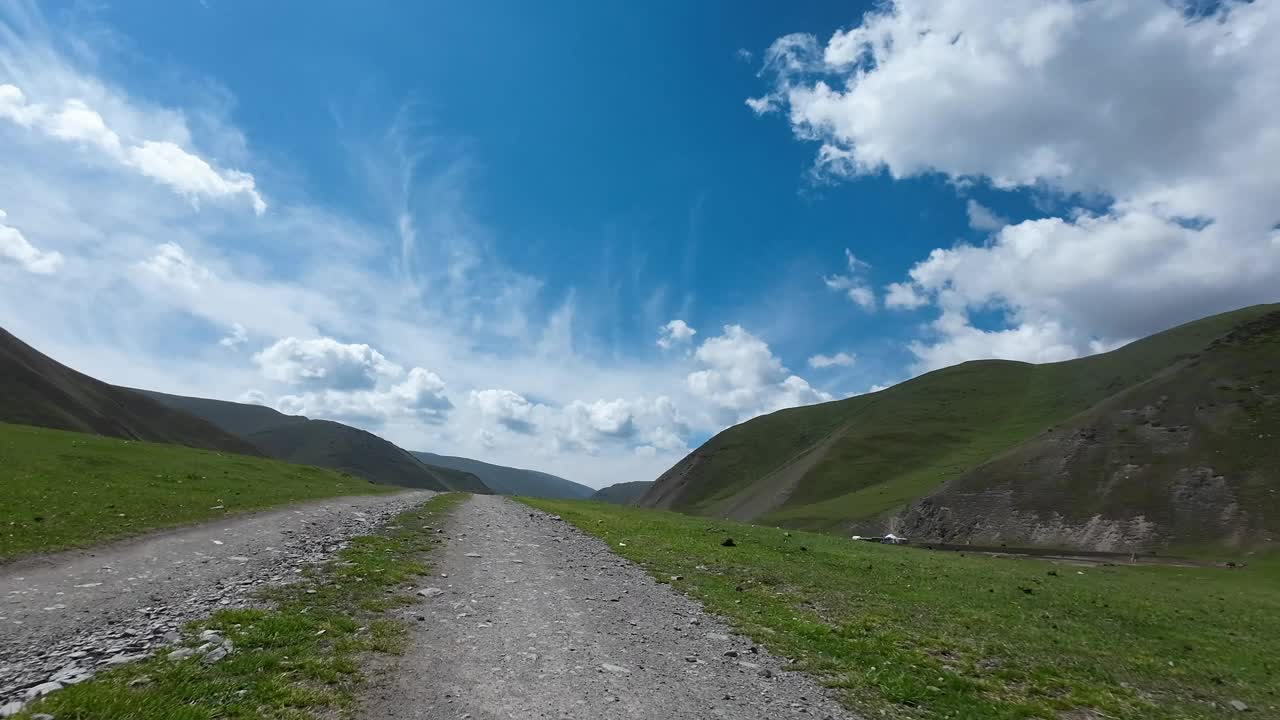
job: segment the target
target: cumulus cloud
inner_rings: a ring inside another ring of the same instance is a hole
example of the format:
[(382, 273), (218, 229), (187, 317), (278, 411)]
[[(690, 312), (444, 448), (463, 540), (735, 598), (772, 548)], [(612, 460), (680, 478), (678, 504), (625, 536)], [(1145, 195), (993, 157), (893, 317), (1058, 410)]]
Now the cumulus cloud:
[(884, 305), (889, 309), (909, 310), (916, 309), (928, 304), (929, 300), (928, 296), (916, 291), (915, 286), (908, 282), (902, 283), (891, 283), (885, 287)]
[(680, 319), (673, 319), (660, 329), (657, 345), (664, 349), (669, 349), (673, 346), (690, 343), (697, 331)]
[(483, 416), (514, 432), (525, 434), (532, 434), (536, 427), (537, 406), (518, 393), (504, 389), (485, 389), (480, 391), (473, 390), (470, 394), (470, 403), (480, 411)]
[(444, 423), (453, 405), (445, 393), (446, 386), (438, 375), (422, 368), (414, 367), (403, 381), (381, 389), (346, 391), (328, 389), (281, 396), (275, 406), (283, 412), (314, 417), (345, 419), (375, 424), (406, 417), (433, 424)]
[(58, 251), (41, 251), (31, 244), (18, 229), (5, 224), (7, 213), (0, 209), (0, 257), (14, 261), (28, 272), (47, 275), (56, 272), (65, 260)]
[(810, 368), (821, 369), (833, 367), (850, 367), (855, 364), (856, 360), (854, 355), (844, 352), (839, 352), (833, 355), (816, 354), (808, 358), (807, 362)]
[(601, 445), (616, 444), (637, 449), (646, 447), (653, 451), (682, 451), (688, 448), (682, 437), (688, 434), (689, 428), (669, 397), (660, 396), (654, 399), (576, 401), (566, 407), (558, 424), (554, 440), (558, 445), (591, 453), (598, 452)]
[(402, 368), (386, 359), (381, 353), (366, 344), (348, 344), (326, 337), (307, 339), (286, 337), (252, 356), (265, 378), (291, 385), (338, 391), (370, 389), (386, 378), (398, 378), (403, 372)]
[(53, 139), (96, 149), (112, 160), (168, 187), (195, 203), (202, 199), (217, 199), (242, 195), (249, 200), (255, 212), (260, 215), (266, 211), (266, 203), (257, 190), (253, 176), (242, 171), (217, 169), (205, 159), (169, 140), (142, 139), (126, 142), (108, 124), (104, 117), (80, 98), (63, 98), (57, 110), (44, 103), (30, 103), (23, 90), (14, 84), (0, 84), (0, 116), (22, 127), (42, 132)]
[(685, 378), (689, 391), (710, 406), (715, 416), (724, 422), (740, 422), (760, 414), (788, 407), (831, 400), (832, 395), (811, 387), (803, 378), (791, 374), (773, 354), (765, 342), (737, 325), (726, 325), (721, 335), (705, 340), (693, 356), (705, 367), (691, 373)]
[[(1121, 3), (895, 0), (867, 13), (853, 28), (836, 32), (824, 46), (814, 38), (780, 37), (769, 51), (774, 84), (797, 138), (818, 143), (817, 165), (839, 176), (885, 172), (896, 179), (937, 172), (960, 183), (978, 181), (1008, 192), (1032, 187), (1069, 206), (1081, 195), (1093, 200), (1088, 207), (1010, 225), (972, 201), (967, 209), (973, 227), (993, 234), (987, 243), (936, 249), (912, 268), (906, 281), (889, 285), (886, 306), (906, 309), (933, 302), (941, 313), (928, 338), (912, 345), (921, 370), (972, 357), (1059, 359), (1095, 351), (1205, 314), (1276, 299), (1280, 281), (1275, 208), (1280, 205), (1280, 137), (1273, 128), (1280, 105), (1280, 46), (1269, 39), (1280, 33), (1280, 4), (1226, 1), (1195, 17), (1182, 4), (1152, 1)], [(1004, 315), (1005, 327), (977, 329), (969, 315), (993, 310)]]
[(858, 258), (846, 247), (845, 252), (847, 271), (842, 274), (835, 274), (824, 277), (824, 283), (829, 289), (842, 292), (853, 302), (864, 310), (874, 310), (876, 306), (876, 300), (874, 292), (866, 280), (866, 276), (871, 266)]

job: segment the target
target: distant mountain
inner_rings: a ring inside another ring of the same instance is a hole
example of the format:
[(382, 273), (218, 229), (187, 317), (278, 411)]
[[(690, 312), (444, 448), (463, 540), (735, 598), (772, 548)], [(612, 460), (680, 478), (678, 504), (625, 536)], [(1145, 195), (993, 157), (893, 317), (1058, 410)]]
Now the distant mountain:
[(487, 494), (492, 492), (479, 478), (470, 473), (425, 464), (403, 449), (372, 433), (337, 422), (287, 415), (265, 406), (175, 395), (139, 390), (151, 398), (204, 419), (258, 447), (270, 457), (291, 462), (339, 470), (379, 483), (443, 491), (452, 490)]
[(653, 484), (653, 481), (633, 481), (614, 484), (596, 491), (590, 498), (591, 500), (626, 505), (634, 504), (642, 497)]
[(593, 489), (557, 476), (537, 471), (501, 466), (467, 458), (441, 455), (415, 450), (413, 455), (427, 464), (473, 473), (497, 494), (566, 499), (586, 499), (594, 493)]
[(723, 431), (664, 473), (639, 501), (639, 505), (795, 527), (867, 534), (892, 530), (912, 539), (1106, 549), (1247, 546), (1280, 537), (1280, 304), (1245, 308), (1180, 326), (1107, 353), (1065, 362), (1039, 365), (1006, 361), (976, 361), (938, 370), (880, 392), (761, 416)]
[(255, 446), (207, 421), (175, 409), (129, 389), (110, 385), (71, 369), (44, 355), (0, 328), (0, 422), (38, 426), (129, 439), (178, 444), (198, 448), (252, 455), (262, 454)]

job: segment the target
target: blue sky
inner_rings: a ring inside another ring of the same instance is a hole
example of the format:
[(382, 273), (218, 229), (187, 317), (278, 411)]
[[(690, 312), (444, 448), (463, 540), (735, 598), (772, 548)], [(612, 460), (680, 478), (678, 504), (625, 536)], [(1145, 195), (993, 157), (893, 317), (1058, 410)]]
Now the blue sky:
[(1193, 13), (1178, 3), (926, 2), (832, 4), (722, 3), (366, 3), (256, 4), (205, 2), (0, 5), (0, 293), (0, 324), (59, 359), (108, 381), (264, 404), (364, 426), (404, 446), (542, 469), (595, 485), (654, 477), (713, 432), (764, 411), (861, 393), (969, 358), (1057, 361), (1105, 349), (1181, 321), (1278, 296), (1276, 140), (1267, 129), (1277, 105), (1277, 50), (1258, 39), (1278, 29), (1275, 4), (1225, 2)]

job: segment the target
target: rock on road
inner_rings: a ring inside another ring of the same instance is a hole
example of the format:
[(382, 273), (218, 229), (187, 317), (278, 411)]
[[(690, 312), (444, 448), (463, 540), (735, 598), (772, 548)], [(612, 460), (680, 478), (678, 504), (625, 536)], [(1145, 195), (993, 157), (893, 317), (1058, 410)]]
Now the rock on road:
[(21, 698), (24, 689), (55, 679), (64, 684), (87, 678), (95, 668), (136, 659), (177, 638), (176, 630), (186, 621), (202, 618), (222, 607), (238, 607), (251, 603), (250, 593), (263, 584), (288, 581), (305, 564), (324, 560), (349, 537), (367, 533), (393, 515), (425, 501), (434, 493), (420, 491), (386, 495), (339, 497), (164, 531), (89, 549), (33, 557), (0, 566), (0, 703)]
[(446, 527), (449, 543), (437, 548), (430, 559), (433, 575), (422, 580), (423, 588), (441, 589), (405, 612), (416, 628), (407, 653), (382, 671), (362, 703), (361, 717), (394, 719), (621, 718), (731, 718), (735, 720), (852, 717), (809, 676), (784, 670), (785, 664), (759, 650), (669, 586), (658, 584), (637, 566), (612, 554), (604, 543), (553, 517), (499, 497), (475, 496), (453, 511)]

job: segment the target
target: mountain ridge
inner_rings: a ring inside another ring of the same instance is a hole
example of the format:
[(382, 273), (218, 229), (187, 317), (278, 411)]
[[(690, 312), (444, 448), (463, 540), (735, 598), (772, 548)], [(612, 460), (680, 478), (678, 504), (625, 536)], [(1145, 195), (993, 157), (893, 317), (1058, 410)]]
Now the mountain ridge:
[(430, 465), (472, 473), (478, 477), (497, 494), (563, 499), (584, 499), (592, 496), (593, 489), (558, 476), (534, 470), (504, 466), (464, 457), (443, 455), (422, 451), (409, 451), (418, 459)]
[(129, 389), (105, 383), (62, 364), (0, 328), (0, 422), (74, 431), (124, 439), (168, 443), (254, 456), (263, 456), (258, 448), (204, 420), (174, 409)]
[[(1280, 305), (1261, 305), (1205, 318), (1152, 335), (1110, 352), (1064, 362), (1039, 365), (1001, 360), (972, 361), (932, 372), (879, 392), (812, 406), (787, 409), (753, 419), (719, 433), (663, 474), (640, 501), (640, 505), (800, 528), (859, 533), (882, 532), (894, 527), (926, 533), (941, 525), (927, 523), (921, 513), (902, 515), (909, 507), (965, 475), (1127, 389), (1144, 383), (1181, 362), (1224, 363), (1226, 355), (1205, 353), (1212, 344), (1255, 322), (1263, 328), (1250, 337), (1275, 337), (1272, 319), (1280, 315)], [(1047, 533), (1045, 541), (1092, 546), (1108, 543), (1065, 531)], [(1186, 533), (1150, 533), (1142, 537), (1121, 534), (1129, 544), (1164, 544)], [(1265, 343), (1243, 351), (1280, 365), (1280, 351)], [(1015, 532), (1008, 540), (1036, 539)], [(1247, 370), (1251, 378), (1262, 373), (1261, 367)], [(1254, 538), (1270, 532), (1257, 529)], [(1263, 424), (1280, 423), (1267, 417)]]

